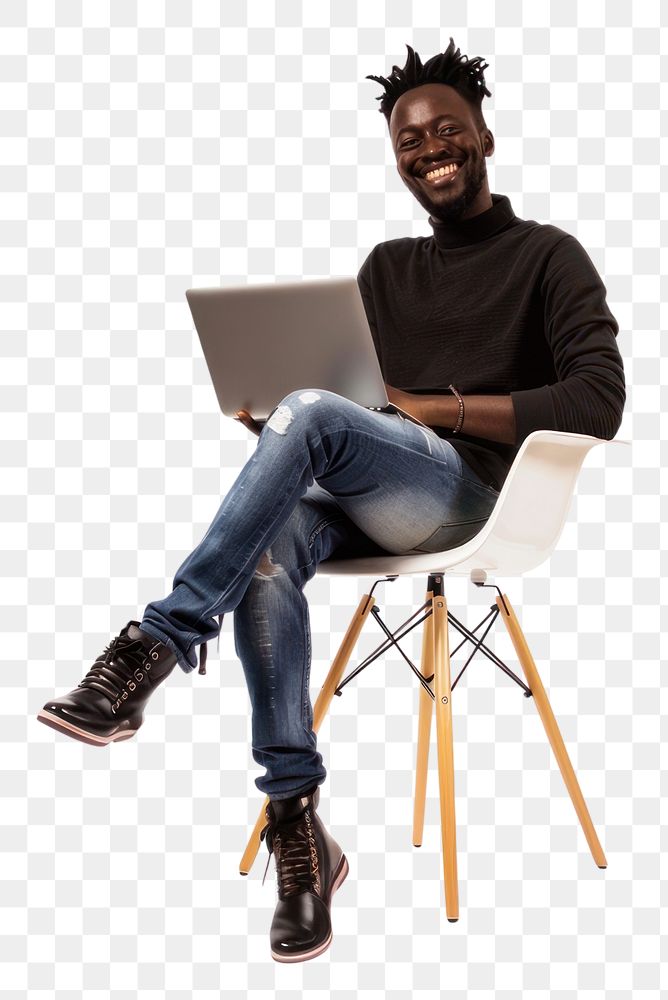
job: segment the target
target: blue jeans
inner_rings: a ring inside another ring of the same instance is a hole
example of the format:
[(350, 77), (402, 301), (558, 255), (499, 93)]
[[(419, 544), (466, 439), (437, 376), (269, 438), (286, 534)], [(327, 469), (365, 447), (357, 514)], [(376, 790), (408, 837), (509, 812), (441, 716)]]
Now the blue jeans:
[(272, 799), (292, 797), (324, 782), (327, 773), (317, 748), (309, 690), (311, 651), (308, 605), (302, 590), (323, 559), (359, 555), (441, 551), (466, 541), (480, 530), (494, 507), (498, 492), (482, 483), (447, 440), (395, 413), (374, 412), (330, 391), (316, 389), (291, 392), (272, 412), (262, 430), (255, 451), (224, 498), (203, 539), (178, 569), (169, 596), (147, 605), (140, 628), (171, 647), (185, 673), (196, 669), (196, 646), (218, 636), (223, 613), (234, 611), (235, 649), (241, 661), (251, 701), (253, 759), (267, 770), (254, 784)]

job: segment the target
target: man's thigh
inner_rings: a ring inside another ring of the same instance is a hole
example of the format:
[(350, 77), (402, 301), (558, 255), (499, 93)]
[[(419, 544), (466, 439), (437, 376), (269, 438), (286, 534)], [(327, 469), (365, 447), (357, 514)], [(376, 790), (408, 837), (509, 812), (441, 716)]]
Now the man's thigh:
[[(491, 512), (499, 494), (475, 479), (451, 443), (430, 430), (397, 414), (376, 412), (324, 389), (291, 392), (275, 410), (282, 418), (277, 424), (270, 416), (260, 438), (269, 446), (307, 440), (317, 480), (297, 505), (286, 535), (310, 540), (313, 531), (326, 534), (335, 548), (357, 541), (359, 545), (373, 543), (386, 552), (434, 551), (457, 544), (479, 531)], [(299, 448), (295, 449), (295, 461), (303, 460)], [(303, 552), (293, 558), (309, 559)], [(337, 549), (321, 555), (325, 559)]]
[(295, 582), (302, 585), (314, 574), (319, 563), (331, 557), (346, 558), (364, 555), (388, 555), (387, 551), (366, 535), (341, 507), (337, 499), (315, 481), (298, 502), (288, 520), (258, 565), (256, 575), (272, 575), (283, 570), (292, 575)]
[(458, 544), (477, 533), (489, 516), (499, 495), (496, 491), (475, 480), (450, 442), (431, 431), (399, 415), (372, 411), (336, 394), (322, 390), (314, 390), (305, 395), (312, 402), (302, 406), (298, 392), (285, 398), (295, 422), (311, 440), (312, 448), (328, 455), (327, 469), (316, 478), (321, 490), (309, 498), (332, 516), (345, 514), (364, 536), (385, 551), (398, 554), (413, 551), (435, 551)]

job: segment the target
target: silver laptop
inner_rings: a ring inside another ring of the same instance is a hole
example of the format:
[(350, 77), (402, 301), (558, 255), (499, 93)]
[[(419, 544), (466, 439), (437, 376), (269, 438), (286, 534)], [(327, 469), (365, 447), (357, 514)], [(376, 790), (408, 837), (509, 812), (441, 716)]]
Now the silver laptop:
[(322, 388), (339, 394), (367, 408), (396, 412), (398, 408), (389, 402), (356, 277), (346, 277), (267, 284), (188, 289), (186, 295), (221, 410), (227, 417), (244, 408), (259, 422), (263, 422), (288, 393), (303, 388)]

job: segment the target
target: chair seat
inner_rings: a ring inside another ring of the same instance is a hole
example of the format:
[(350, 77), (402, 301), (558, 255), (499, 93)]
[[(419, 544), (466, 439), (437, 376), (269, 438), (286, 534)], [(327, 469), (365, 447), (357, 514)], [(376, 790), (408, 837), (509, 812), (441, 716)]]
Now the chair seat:
[(380, 577), (388, 575), (424, 575), (431, 573), (466, 576), (475, 571), (467, 567), (480, 547), (480, 533), (467, 543), (445, 551), (431, 554), (423, 553), (403, 555), (371, 556), (367, 557), (323, 560), (318, 566), (318, 575), (351, 575)]

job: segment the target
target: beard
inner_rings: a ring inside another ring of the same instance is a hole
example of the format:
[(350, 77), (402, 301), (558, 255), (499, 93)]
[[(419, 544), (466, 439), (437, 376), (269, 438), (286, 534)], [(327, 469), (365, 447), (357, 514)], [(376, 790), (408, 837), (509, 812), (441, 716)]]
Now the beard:
[[(486, 162), (485, 157), (477, 150), (468, 154), (463, 166), (458, 169), (464, 171), (461, 179), (460, 190), (455, 194), (444, 189), (433, 198), (422, 189), (413, 192), (422, 206), (434, 219), (448, 222), (460, 220), (463, 214), (476, 198), (487, 177)], [(454, 184), (459, 184), (455, 177)]]

